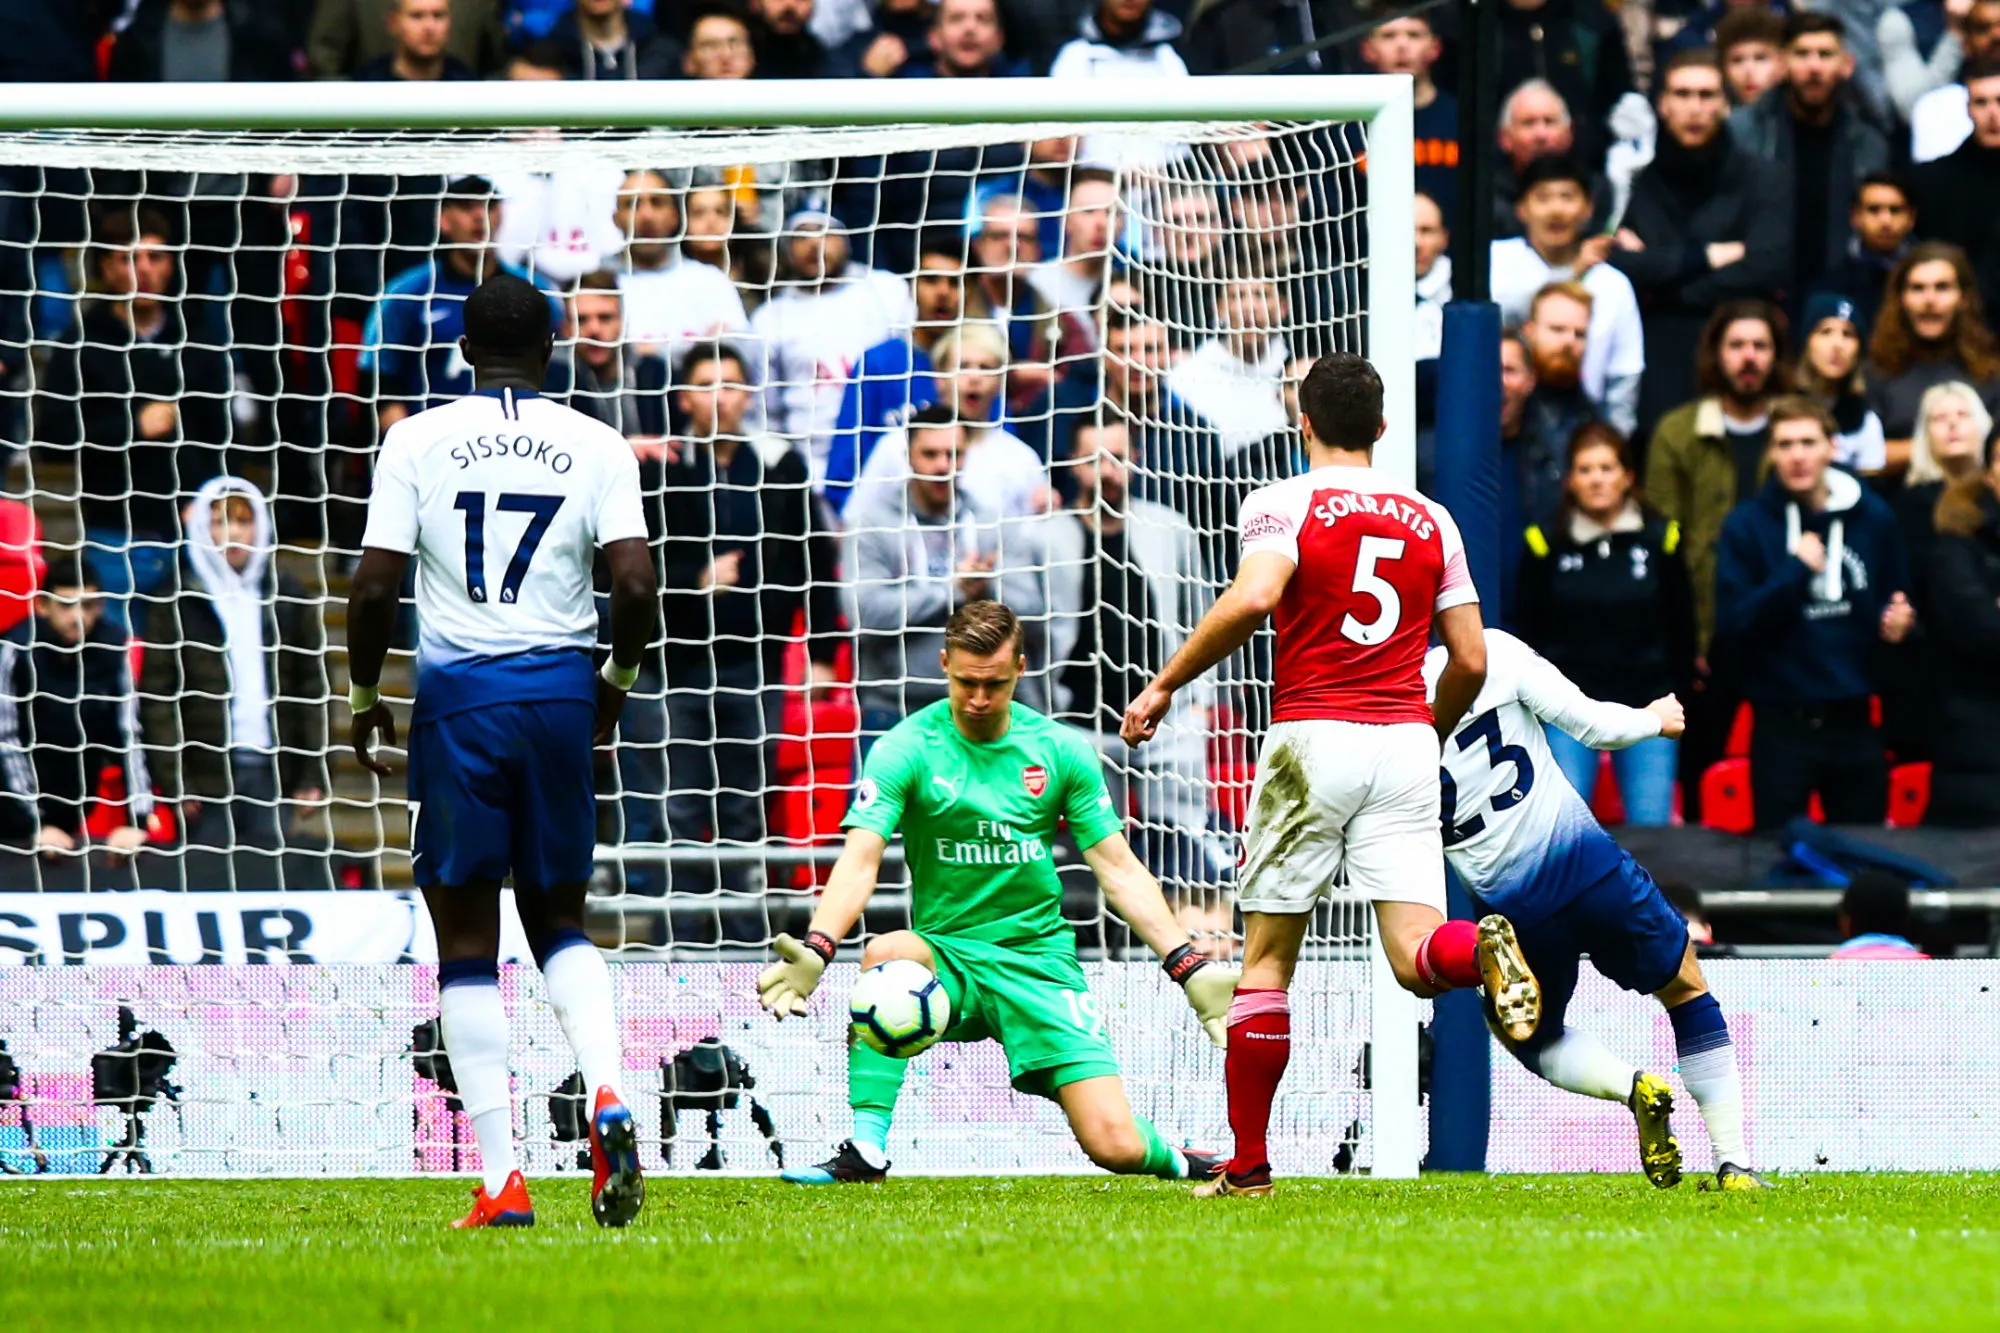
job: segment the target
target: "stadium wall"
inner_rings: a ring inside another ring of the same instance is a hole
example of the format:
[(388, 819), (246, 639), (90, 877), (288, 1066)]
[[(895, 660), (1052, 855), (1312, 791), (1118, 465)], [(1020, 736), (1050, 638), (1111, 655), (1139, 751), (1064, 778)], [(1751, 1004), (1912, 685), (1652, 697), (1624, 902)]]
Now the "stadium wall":
[[(206, 965), (135, 965), (55, 952), (40, 966), (0, 966), (0, 1035), (24, 1076), (22, 1103), (0, 1102), (0, 1170), (35, 1172), (20, 1114), (25, 1109), (48, 1171), (93, 1174), (126, 1130), (121, 1110), (93, 1103), (92, 1056), (119, 1042), (119, 1008), (173, 1044), (179, 1100), (144, 1112), (144, 1150), (159, 1173), (214, 1175), (398, 1175), (471, 1169), (476, 1159), (467, 1125), (411, 1063), (412, 1030), (435, 1015), (435, 968), (427, 964), (286, 963), (278, 952)], [(1749, 1141), (1758, 1165), (1783, 1170), (2000, 1168), (2000, 1114), (1964, 1090), (2000, 1085), (2000, 962), (1898, 964), (1719, 961), (1708, 966), (1744, 1060)], [(779, 1025), (758, 1012), (751, 994), (756, 963), (615, 962), (627, 1054), (628, 1097), (638, 1109), (650, 1167), (660, 1164), (662, 1062), (707, 1039), (729, 1046), (753, 1080), (719, 1116), (723, 1168), (768, 1173), (777, 1159), (751, 1114), (750, 1098), (766, 1111), (786, 1160), (808, 1160), (846, 1133), (843, 996), (855, 969), (837, 965), (810, 1020)], [(1086, 1172), (1053, 1107), (1010, 1092), (998, 1047), (942, 1046), (917, 1058), (900, 1107), (890, 1157), (906, 1172)], [(1350, 1142), (1367, 1106), (1358, 1041), (1367, 987), (1366, 962), (1334, 959), (1303, 964), (1294, 1011), (1299, 1038), (1272, 1140), (1281, 1173), (1322, 1175), (1370, 1161), (1368, 1135)], [(1180, 996), (1151, 964), (1108, 962), (1085, 966), (1137, 1106), (1171, 1135), (1201, 1146), (1228, 1141), (1219, 1055), (1201, 1038)], [(1490, 1166), (1497, 1171), (1624, 1171), (1635, 1165), (1629, 1119), (1621, 1106), (1564, 1095), (1532, 1079), (1496, 1047)], [(513, 1065), (528, 1167), (539, 1174), (575, 1169), (575, 1146), (553, 1141), (549, 1095), (570, 1072), (570, 1059), (532, 968), (506, 967), (502, 982), (515, 1020)], [(1656, 1005), (1590, 977), (1581, 986), (1569, 1018), (1657, 1070), (1673, 1069), (1672, 1036)], [(690, 1171), (710, 1146), (704, 1115), (684, 1099), (674, 1167)], [(1706, 1139), (1689, 1098), (1676, 1113), (1692, 1168), (1707, 1165)], [(19, 932), (9, 905), (0, 901), (0, 936)]]

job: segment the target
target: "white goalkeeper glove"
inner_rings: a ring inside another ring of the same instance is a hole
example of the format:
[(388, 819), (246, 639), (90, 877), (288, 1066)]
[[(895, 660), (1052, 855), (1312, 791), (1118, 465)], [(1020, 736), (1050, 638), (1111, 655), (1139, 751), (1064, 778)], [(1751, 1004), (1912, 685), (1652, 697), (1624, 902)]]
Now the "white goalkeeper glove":
[(774, 948), (781, 960), (766, 968), (758, 977), (758, 996), (760, 1005), (781, 1020), (788, 1016), (801, 1016), (806, 1013), (808, 1003), (836, 949), (835, 941), (822, 932), (811, 931), (803, 942), (787, 934), (779, 934), (774, 941)]
[(1161, 964), (1169, 977), (1180, 984), (1202, 1027), (1216, 1047), (1227, 1049), (1227, 1016), (1240, 976), (1239, 969), (1214, 963), (1197, 952), (1192, 944), (1184, 944), (1167, 955)]

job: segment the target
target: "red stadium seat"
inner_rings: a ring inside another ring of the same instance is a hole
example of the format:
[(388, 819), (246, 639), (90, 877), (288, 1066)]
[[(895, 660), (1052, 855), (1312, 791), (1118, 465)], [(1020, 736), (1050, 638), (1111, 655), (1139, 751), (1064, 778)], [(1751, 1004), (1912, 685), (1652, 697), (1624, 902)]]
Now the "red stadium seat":
[(17, 500), (0, 500), (0, 634), (10, 629), (31, 615), (33, 597), (46, 566), (40, 550), (40, 528), (34, 512), (28, 504)]
[(1752, 803), (1750, 765), (1746, 758), (1727, 758), (1711, 766), (1702, 777), (1702, 826), (1730, 833), (1747, 834), (1754, 828), (1754, 808)]
[(1608, 751), (1600, 755), (1597, 783), (1593, 793), (1592, 808), (1601, 824), (1608, 826), (1623, 824), (1626, 818), (1626, 813), (1616, 778), (1612, 756)]
[(1750, 705), (1746, 701), (1738, 707), (1724, 751), (1726, 758), (1743, 758), (1748, 756), (1754, 721), (1754, 716)]
[(1932, 766), (1927, 762), (1898, 765), (1891, 771), (1887, 823), (1891, 828), (1913, 828), (1922, 825), (1931, 790)]

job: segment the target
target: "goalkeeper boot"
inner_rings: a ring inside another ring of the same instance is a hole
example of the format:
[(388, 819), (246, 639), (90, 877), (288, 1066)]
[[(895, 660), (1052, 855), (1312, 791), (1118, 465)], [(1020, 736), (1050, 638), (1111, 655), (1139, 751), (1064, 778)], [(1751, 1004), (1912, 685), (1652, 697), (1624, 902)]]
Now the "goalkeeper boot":
[(885, 1160), (878, 1166), (871, 1162), (851, 1139), (839, 1143), (832, 1158), (817, 1165), (788, 1169), (781, 1173), (781, 1179), (794, 1184), (817, 1185), (855, 1183), (881, 1183), (886, 1177), (890, 1163)]
[(1635, 1118), (1639, 1136), (1642, 1170), (1656, 1188), (1667, 1189), (1677, 1186), (1681, 1180), (1682, 1155), (1677, 1140), (1671, 1131), (1670, 1118), (1673, 1107), (1673, 1094), (1670, 1086), (1656, 1074), (1642, 1072), (1635, 1074), (1627, 1104)]
[(644, 1199), (644, 1183), (639, 1162), (635, 1127), (631, 1114), (609, 1086), (598, 1089), (590, 1128), (589, 1143), (593, 1172), (591, 1199), (593, 1217), (602, 1227), (622, 1227), (630, 1223), (640, 1210)]
[(470, 1213), (452, 1225), (455, 1230), (490, 1227), (526, 1227), (535, 1225), (535, 1216), (522, 1173), (518, 1170), (511, 1173), (498, 1196), (488, 1196), (483, 1184), (473, 1189), (474, 1204)]
[(1185, 1163), (1188, 1179), (1199, 1182), (1210, 1180), (1223, 1174), (1229, 1159), (1222, 1155), (1184, 1148), (1180, 1150)]
[(1510, 921), (1498, 914), (1485, 916), (1478, 924), (1477, 959), (1490, 1014), (1507, 1040), (1518, 1045), (1532, 1038), (1541, 1020), (1541, 988), (1521, 949)]
[(1262, 1164), (1242, 1173), (1230, 1172), (1225, 1166), (1208, 1179), (1195, 1186), (1193, 1193), (1196, 1198), (1233, 1197), (1259, 1197), (1271, 1195), (1275, 1190), (1269, 1164)]
[(1752, 1170), (1725, 1162), (1717, 1170), (1713, 1183), (1705, 1180), (1700, 1183), (1704, 1190), (1712, 1189), (1724, 1192), (1755, 1191), (1767, 1191), (1776, 1188)]

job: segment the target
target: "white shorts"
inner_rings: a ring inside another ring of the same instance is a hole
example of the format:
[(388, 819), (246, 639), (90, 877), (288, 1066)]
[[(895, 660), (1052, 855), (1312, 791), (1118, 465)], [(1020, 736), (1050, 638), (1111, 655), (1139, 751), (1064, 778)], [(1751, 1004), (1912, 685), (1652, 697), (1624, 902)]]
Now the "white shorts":
[(1331, 720), (1304, 720), (1272, 724), (1259, 761), (1246, 832), (1246, 862), (1238, 877), (1239, 908), (1247, 912), (1298, 914), (1311, 911), (1319, 897), (1336, 893), (1335, 880), (1345, 872), (1339, 895), (1363, 900), (1415, 902), (1444, 910), (1446, 900), (1440, 818), (1440, 748), (1434, 728), (1422, 723), (1370, 724)]

